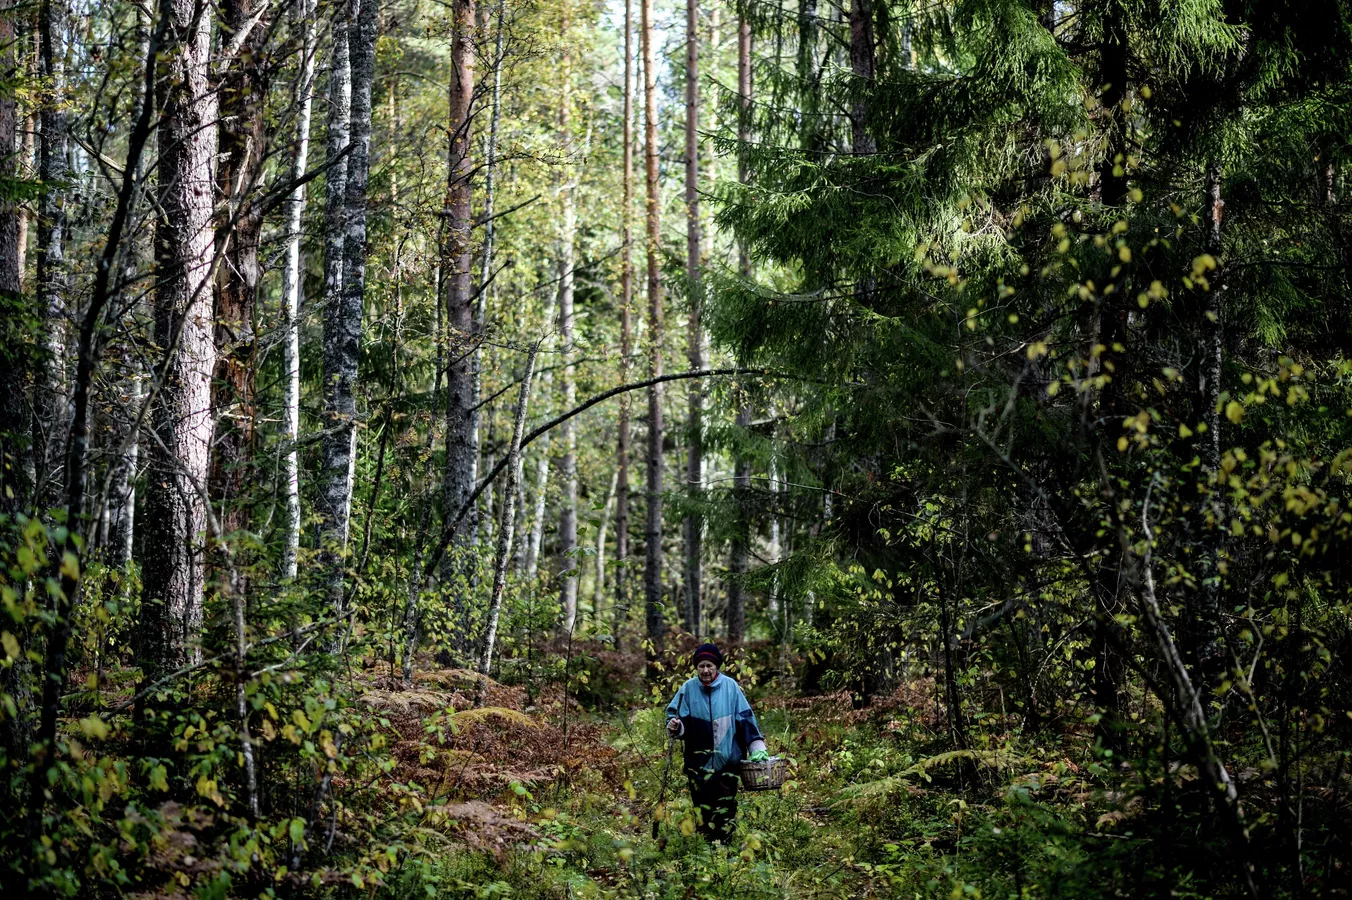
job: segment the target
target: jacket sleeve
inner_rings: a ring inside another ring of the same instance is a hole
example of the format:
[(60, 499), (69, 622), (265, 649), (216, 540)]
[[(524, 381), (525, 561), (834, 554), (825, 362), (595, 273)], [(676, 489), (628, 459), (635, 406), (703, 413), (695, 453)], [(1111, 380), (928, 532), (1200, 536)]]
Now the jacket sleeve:
[(736, 742), (745, 755), (765, 749), (765, 742), (754, 713), (740, 686), (738, 686), (737, 707), (734, 714)]
[[(684, 689), (684, 684), (677, 691), (667, 706), (666, 711), (666, 720), (674, 719), (682, 720), (682, 714), (680, 710)], [(684, 722), (681, 720), (681, 728), (676, 737), (683, 738), (685, 731)]]

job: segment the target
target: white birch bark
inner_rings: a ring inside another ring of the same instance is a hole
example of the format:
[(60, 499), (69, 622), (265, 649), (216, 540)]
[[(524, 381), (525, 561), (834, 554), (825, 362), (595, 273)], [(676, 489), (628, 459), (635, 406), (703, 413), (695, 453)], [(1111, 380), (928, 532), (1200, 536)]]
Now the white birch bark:
[(38, 202), (38, 240), (36, 270), (36, 307), (43, 320), (42, 359), (34, 388), (33, 439), (36, 497), (40, 510), (55, 507), (61, 494), (61, 472), (68, 418), (66, 363), (68, 267), (65, 257), (67, 222), (63, 184), (71, 178), (68, 123), (65, 100), (66, 82), (65, 64), (69, 10), (66, 0), (42, 0), (38, 12), (39, 38), (39, 73), (48, 92), (40, 112), (39, 179), (46, 187)]
[(515, 517), (514, 505), (521, 474), (521, 449), (531, 381), (535, 363), (541, 345), (538, 341), (530, 350), (519, 394), (507, 466), (508, 482), (503, 491), (503, 503), (496, 550), (493, 581), (486, 632), (478, 670), (485, 675), (490, 671), (499, 622), (509, 560), (511, 555)]
[[(285, 327), (284, 350), (284, 432), (288, 443), (283, 460), (283, 475), (285, 494), (285, 514), (282, 576), (286, 581), (296, 578), (301, 521), (298, 442), (300, 427), (300, 316), (303, 273), (300, 242), (302, 219), (306, 203), (305, 187), (299, 184), (292, 192), (287, 202), (285, 233), (285, 251), (282, 281), (282, 297)], [(315, 0), (301, 0), (296, 16), (301, 32), (301, 60), (295, 94), (297, 109), (295, 148), (291, 169), (292, 180), (299, 180), (307, 170), (313, 99), (316, 39)]]
[[(321, 519), (320, 562), (331, 598), (335, 593), (341, 598), (342, 576), (340, 553), (350, 512), (350, 494), (346, 489), (347, 461), (341, 455), (350, 445), (349, 435), (336, 433), (341, 426), (336, 368), (342, 335), (343, 267), (346, 231), (346, 186), (350, 157), (344, 157), (332, 165), (326, 173), (326, 194), (323, 293), (323, 422), (325, 433), (321, 448), (323, 460), (318, 504)], [(332, 28), (332, 46), (328, 78), (327, 151), (330, 161), (339, 157), (349, 145), (352, 86), (349, 43), (348, 3), (340, 1)]]
[(602, 603), (605, 593), (605, 550), (610, 521), (616, 498), (618, 479), (618, 469), (612, 475), (611, 480), (597, 533), (595, 552), (595, 579), (593, 597), (593, 621), (599, 622)]

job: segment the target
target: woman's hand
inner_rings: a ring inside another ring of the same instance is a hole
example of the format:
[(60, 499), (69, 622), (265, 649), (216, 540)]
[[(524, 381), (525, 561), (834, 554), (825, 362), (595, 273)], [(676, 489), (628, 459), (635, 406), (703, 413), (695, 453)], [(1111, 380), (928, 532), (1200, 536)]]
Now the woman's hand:
[(668, 719), (667, 728), (668, 733), (673, 737), (678, 735), (681, 730), (681, 721), (677, 718)]

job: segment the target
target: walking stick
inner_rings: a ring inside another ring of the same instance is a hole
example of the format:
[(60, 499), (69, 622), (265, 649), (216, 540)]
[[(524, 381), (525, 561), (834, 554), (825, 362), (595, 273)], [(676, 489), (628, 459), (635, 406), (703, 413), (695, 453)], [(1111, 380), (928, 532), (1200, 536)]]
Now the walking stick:
[[(657, 809), (661, 810), (664, 804), (672, 756), (672, 750), (676, 742), (674, 736), (670, 736), (668, 742), (666, 756), (660, 793)], [(659, 820), (655, 811), (652, 827), (652, 837), (655, 841), (658, 836)]]

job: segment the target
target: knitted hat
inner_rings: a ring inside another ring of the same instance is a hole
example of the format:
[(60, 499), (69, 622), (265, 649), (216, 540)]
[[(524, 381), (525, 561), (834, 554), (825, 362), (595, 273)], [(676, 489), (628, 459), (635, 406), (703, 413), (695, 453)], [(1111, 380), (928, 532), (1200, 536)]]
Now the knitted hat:
[(692, 660), (692, 664), (697, 666), (702, 661), (707, 660), (713, 662), (716, 666), (721, 667), (723, 663), (724, 658), (722, 653), (717, 646), (712, 643), (703, 643), (695, 651)]

